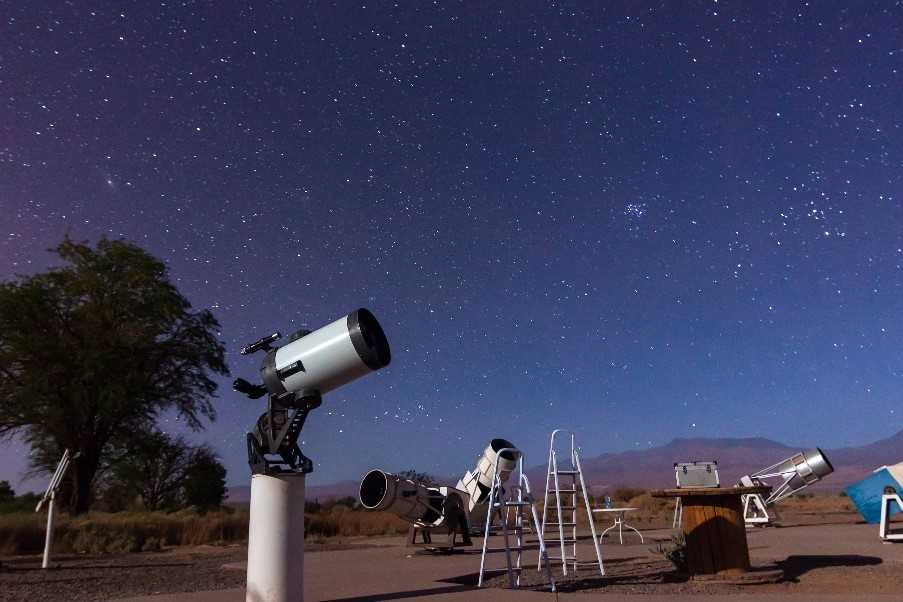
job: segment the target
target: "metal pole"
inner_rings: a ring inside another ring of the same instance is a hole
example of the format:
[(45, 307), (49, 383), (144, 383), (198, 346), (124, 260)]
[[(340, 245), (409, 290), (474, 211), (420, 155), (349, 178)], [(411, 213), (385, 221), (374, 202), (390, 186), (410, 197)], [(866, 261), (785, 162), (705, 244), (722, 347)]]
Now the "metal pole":
[(303, 578), (305, 473), (292, 473), (278, 475), (252, 474), (249, 533), (246, 602), (303, 602)]
[(42, 568), (45, 569), (49, 568), (51, 550), (52, 546), (53, 534), (55, 518), (55, 493), (51, 493), (49, 501), (44, 553), (43, 552)]

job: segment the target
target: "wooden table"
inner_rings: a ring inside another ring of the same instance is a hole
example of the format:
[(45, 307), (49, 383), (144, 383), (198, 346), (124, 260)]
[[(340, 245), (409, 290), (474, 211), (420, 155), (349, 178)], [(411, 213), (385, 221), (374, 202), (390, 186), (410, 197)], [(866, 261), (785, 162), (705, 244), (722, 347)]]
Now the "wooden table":
[(691, 574), (739, 574), (749, 571), (750, 565), (741, 496), (751, 494), (768, 494), (772, 488), (765, 486), (754, 487), (706, 488), (682, 488), (659, 490), (651, 492), (652, 497), (667, 498), (680, 498), (683, 508), (682, 527), (686, 540), (688, 569)]

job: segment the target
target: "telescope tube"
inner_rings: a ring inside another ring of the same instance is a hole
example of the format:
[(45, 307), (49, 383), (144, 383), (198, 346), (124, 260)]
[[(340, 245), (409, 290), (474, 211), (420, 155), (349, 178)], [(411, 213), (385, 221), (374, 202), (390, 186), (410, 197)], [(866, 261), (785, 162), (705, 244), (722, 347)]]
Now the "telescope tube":
[(456, 488), (466, 491), (470, 498), (468, 502), (469, 510), (473, 511), (476, 506), (484, 502), (488, 498), (491, 488), (495, 462), (498, 461), (498, 474), (502, 485), (506, 482), (509, 476), (516, 468), (520, 452), (505, 451), (499, 456), (499, 451), (506, 448), (515, 449), (514, 444), (504, 439), (496, 438), (491, 441), (478, 460), (477, 465), (474, 471), (466, 474), (459, 481)]
[(445, 521), (443, 509), (445, 495), (437, 488), (432, 488), (378, 469), (368, 471), (361, 482), (359, 495), (362, 505), (369, 510), (383, 510), (391, 512), (403, 519), (418, 526), (440, 527)]
[(391, 357), (388, 341), (377, 319), (367, 309), (361, 308), (315, 331), (301, 334), (294, 340), (276, 349), (268, 350), (261, 366), (261, 377), (268, 391), (273, 395), (291, 392), (302, 396), (315, 394), (322, 395), (371, 372), (381, 369), (390, 363)]

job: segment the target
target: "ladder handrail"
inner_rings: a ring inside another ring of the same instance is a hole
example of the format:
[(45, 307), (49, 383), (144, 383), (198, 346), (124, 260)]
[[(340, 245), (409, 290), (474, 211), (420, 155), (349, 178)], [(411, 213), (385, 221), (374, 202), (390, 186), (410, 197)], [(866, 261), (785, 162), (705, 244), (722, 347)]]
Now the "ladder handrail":
[(543, 532), (538, 521), (539, 517), (535, 505), (534, 500), (527, 475), (521, 471), (521, 476), (522, 486), (526, 491), (531, 504), (530, 504), (533, 523), (534, 528), (537, 533), (540, 550), (540, 562), (544, 561), (547, 575), (550, 582), (552, 592), (556, 592), (556, 585), (551, 570), (551, 564), (547, 553), (547, 549), (545, 545)]
[(598, 537), (595, 529), (593, 517), (586, 492), (586, 488), (584, 480), (582, 468), (576, 451), (574, 451), (574, 457), (581, 484), (587, 515), (596, 554), (601, 575), (604, 576), (605, 574)]
[(489, 499), (487, 501), (488, 505), (487, 516), (485, 525), (480, 566), (480, 570), (478, 582), (478, 587), (482, 587), (485, 561), (488, 543), (489, 534), (492, 518), (492, 514), (494, 510), (494, 496), (496, 489), (497, 463), (497, 458), (494, 464), (494, 471), (492, 485), (490, 489)]
[(557, 458), (554, 449), (552, 453), (553, 461), (553, 471), (556, 495), (555, 494), (560, 540), (560, 544), (562, 560), (562, 567), (563, 575), (567, 576), (567, 562), (566, 557), (565, 544), (562, 509), (561, 507), (560, 484), (558, 477)]
[[(552, 474), (553, 464), (554, 442), (555, 435), (561, 429), (557, 429), (552, 432), (550, 443), (548, 463), (544, 496), (542, 522), (538, 527), (544, 531), (547, 517), (548, 507), (549, 487)], [(537, 571), (541, 568), (538, 560)]]

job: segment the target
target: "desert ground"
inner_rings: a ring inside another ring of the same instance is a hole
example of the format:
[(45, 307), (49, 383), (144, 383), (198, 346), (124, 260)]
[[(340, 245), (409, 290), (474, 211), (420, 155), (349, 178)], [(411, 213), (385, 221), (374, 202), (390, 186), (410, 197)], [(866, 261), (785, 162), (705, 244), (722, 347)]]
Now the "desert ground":
[[(756, 585), (695, 580), (680, 574), (657, 550), (657, 543), (670, 543), (671, 529), (641, 527), (646, 541), (641, 544), (632, 531), (621, 545), (616, 536), (605, 538), (602, 548), (606, 576), (599, 575), (590, 539), (582, 539), (577, 552), (582, 562), (577, 576), (562, 577), (560, 569), (555, 571), (559, 593), (550, 593), (544, 576), (530, 569), (524, 575), (525, 586), (519, 591), (508, 590), (504, 573), (496, 571), (483, 589), (476, 589), (481, 540), (475, 537), (474, 546), (450, 555), (438, 555), (406, 546), (403, 537), (335, 538), (308, 542), (305, 558), (305, 593), (307, 601), (346, 601), (427, 599), (446, 600), (635, 600), (704, 599), (708, 601), (743, 599), (808, 601), (813, 600), (903, 600), (903, 544), (884, 544), (877, 537), (877, 526), (858, 523), (858, 515), (837, 509), (831, 510), (819, 500), (801, 502), (784, 513), (781, 525), (750, 530), (747, 537), (754, 570), (783, 570), (781, 581)], [(101, 557), (57, 556), (52, 570), (42, 572), (38, 556), (6, 557), (0, 574), (0, 600), (117, 600), (133, 602), (162, 602), (169, 599), (184, 602), (243, 601), (245, 546), (224, 546), (175, 547), (163, 551)], [(491, 555), (489, 568), (502, 569), (504, 554)], [(536, 547), (526, 553), (527, 564), (535, 567)], [(500, 538), (493, 536), (490, 546), (500, 546)]]

